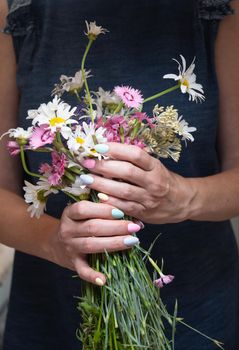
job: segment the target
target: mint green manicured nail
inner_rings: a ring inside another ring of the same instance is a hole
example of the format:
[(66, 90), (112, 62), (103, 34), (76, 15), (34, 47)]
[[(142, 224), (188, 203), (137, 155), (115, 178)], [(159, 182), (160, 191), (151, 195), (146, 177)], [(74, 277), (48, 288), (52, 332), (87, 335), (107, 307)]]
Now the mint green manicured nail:
[(94, 148), (98, 153), (103, 154), (107, 153), (109, 150), (109, 146), (105, 144), (98, 144), (94, 146)]
[(80, 174), (80, 179), (81, 179), (84, 185), (90, 185), (94, 182), (94, 178), (92, 176), (85, 174), (81, 175)]
[(132, 236), (130, 237), (126, 237), (124, 240), (124, 244), (129, 247), (133, 246), (138, 243), (139, 243), (139, 239), (136, 237)]
[(120, 219), (124, 217), (124, 212), (118, 209), (114, 208), (112, 211), (112, 217), (116, 219)]

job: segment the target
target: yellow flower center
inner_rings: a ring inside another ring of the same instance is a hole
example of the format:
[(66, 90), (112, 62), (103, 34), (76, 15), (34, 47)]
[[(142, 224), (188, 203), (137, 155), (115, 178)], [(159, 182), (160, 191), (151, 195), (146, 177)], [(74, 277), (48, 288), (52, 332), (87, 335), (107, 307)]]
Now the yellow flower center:
[(49, 121), (51, 126), (56, 126), (56, 125), (64, 122), (66, 121), (62, 118), (60, 117), (55, 117), (53, 118)]
[(182, 85), (186, 86), (186, 88), (189, 88), (189, 83), (187, 79), (185, 79), (182, 83)]
[(83, 138), (79, 137), (77, 137), (76, 140), (77, 143), (81, 144), (81, 145), (85, 143), (85, 140)]

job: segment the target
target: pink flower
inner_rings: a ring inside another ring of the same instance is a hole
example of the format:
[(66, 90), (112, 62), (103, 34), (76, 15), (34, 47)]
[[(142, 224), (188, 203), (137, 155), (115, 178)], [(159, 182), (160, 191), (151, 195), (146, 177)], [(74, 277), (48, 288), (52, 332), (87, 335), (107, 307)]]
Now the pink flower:
[(174, 280), (175, 277), (171, 275), (165, 275), (162, 273), (161, 272), (160, 278), (154, 281), (154, 285), (158, 287), (159, 288), (163, 288), (165, 284), (166, 285), (170, 283)]
[(33, 131), (32, 135), (31, 135), (29, 143), (32, 149), (36, 149), (43, 146), (47, 144), (51, 144), (53, 142), (54, 138), (54, 133), (52, 133), (50, 129), (47, 128), (47, 125), (41, 125), (40, 127), (36, 127)]
[(132, 88), (128, 86), (116, 86), (114, 89), (115, 94), (120, 97), (125, 105), (130, 108), (134, 108), (138, 109), (143, 101), (143, 96), (142, 96), (140, 91)]
[(116, 142), (120, 143), (121, 141), (120, 129), (125, 131), (124, 132), (126, 133), (128, 129), (128, 122), (123, 116), (115, 115), (109, 118), (104, 122), (102, 117), (98, 119), (97, 124), (97, 128), (101, 127), (105, 127), (106, 131), (104, 135), (107, 139), (108, 142)]
[(20, 153), (20, 147), (18, 143), (14, 141), (8, 141), (7, 146), (7, 148), (11, 156), (14, 156)]
[(42, 163), (39, 169), (39, 172), (45, 175), (48, 179), (49, 184), (55, 186), (59, 185), (61, 183), (61, 179), (64, 174), (67, 159), (65, 154), (60, 154), (56, 152), (52, 152), (51, 154), (52, 160), (52, 164), (50, 165), (47, 163)]
[(50, 174), (52, 170), (52, 167), (47, 163), (43, 163), (40, 165), (39, 172), (42, 174)]
[[(20, 153), (20, 148), (19, 144), (15, 141), (8, 141), (7, 144), (7, 148), (11, 156), (15, 156)], [(26, 145), (23, 146), (24, 150), (30, 149), (30, 147)]]
[(131, 120), (135, 120), (136, 119), (142, 122), (146, 122), (144, 124), (148, 125), (150, 128), (154, 128), (155, 126), (152, 121), (153, 119), (149, 117), (148, 117), (146, 113), (138, 112), (136, 112), (131, 118)]

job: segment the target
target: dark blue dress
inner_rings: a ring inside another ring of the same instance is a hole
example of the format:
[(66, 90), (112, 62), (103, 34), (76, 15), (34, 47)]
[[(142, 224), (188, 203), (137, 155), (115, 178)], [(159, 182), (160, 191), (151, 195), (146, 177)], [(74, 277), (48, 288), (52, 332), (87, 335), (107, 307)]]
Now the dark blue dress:
[[(13, 35), (18, 63), (17, 79), (21, 95), (19, 115), (19, 124), (25, 127), (29, 125), (26, 115), (27, 110), (38, 107), (41, 103), (49, 101), (52, 88), (62, 74), (73, 75), (79, 68), (86, 41), (84, 34), (86, 20), (93, 20), (110, 30), (110, 34), (102, 35), (96, 42), (87, 62), (87, 67), (92, 69), (95, 78), (89, 84), (93, 91), (99, 86), (109, 89), (118, 84), (131, 85), (142, 90), (144, 96), (148, 96), (167, 86), (171, 86), (171, 82), (162, 80), (163, 74), (176, 72), (177, 67), (171, 59), (183, 54), (189, 63), (196, 55), (196, 71), (199, 82), (203, 84), (207, 98), (205, 103), (196, 105), (188, 102), (186, 96), (175, 92), (161, 99), (160, 103), (164, 105), (175, 105), (191, 125), (197, 127), (196, 140), (184, 150), (181, 161), (177, 164), (170, 160), (164, 162), (170, 169), (186, 177), (202, 177), (215, 174), (220, 171), (216, 145), (218, 117), (218, 94), (214, 69), (214, 45), (219, 18), (230, 13), (229, 1), (225, 0), (120, 0), (32, 0), (10, 1), (9, 25), (5, 30)], [(153, 256), (158, 259), (164, 258), (166, 272), (176, 276), (175, 282), (163, 290), (163, 297), (169, 309), (177, 297), (179, 304), (179, 314), (190, 324), (201, 331), (225, 343), (225, 350), (239, 350), (238, 332), (239, 326), (237, 317), (238, 303), (238, 253), (233, 233), (229, 222), (204, 222), (188, 221), (179, 224), (163, 225), (147, 225), (140, 237), (142, 246), (147, 247), (159, 232), (163, 233), (154, 247)], [(12, 288), (3, 350), (76, 350), (82, 348), (75, 337), (75, 330), (79, 324), (79, 316), (73, 296), (80, 294), (80, 282), (72, 278), (72, 272), (37, 258), (17, 252), (15, 259)], [(176, 350), (204, 350), (215, 349), (211, 343), (182, 327), (178, 327)], [(65, 196), (57, 196), (52, 199), (47, 208), (49, 214), (59, 218), (66, 203)], [(34, 153), (34, 157), (29, 154), (28, 161), (31, 169), (36, 170), (42, 158)]]

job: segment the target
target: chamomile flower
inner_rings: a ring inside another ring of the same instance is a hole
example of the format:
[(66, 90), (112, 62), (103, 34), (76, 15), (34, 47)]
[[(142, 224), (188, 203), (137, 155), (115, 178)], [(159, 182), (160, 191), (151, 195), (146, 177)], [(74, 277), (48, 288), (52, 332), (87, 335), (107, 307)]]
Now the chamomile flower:
[(194, 140), (194, 138), (191, 133), (197, 130), (195, 127), (189, 127), (188, 121), (187, 123), (183, 118), (182, 120), (182, 115), (178, 120), (177, 126), (177, 130), (179, 135), (182, 136), (182, 140), (186, 142), (188, 140), (190, 140), (192, 143)]
[(44, 125), (46, 129), (50, 130), (52, 134), (58, 131), (59, 131), (65, 139), (69, 139), (68, 138), (71, 132), (69, 125), (78, 123), (72, 118), (77, 108), (75, 107), (71, 109), (71, 106), (61, 100), (55, 96), (53, 100), (46, 104), (41, 104), (37, 110), (31, 110), (29, 111), (27, 119), (33, 119), (32, 123), (34, 126), (37, 125), (39, 126)]
[(83, 183), (83, 182), (80, 177), (81, 176), (76, 176), (75, 182), (71, 184), (71, 186), (64, 187), (62, 190), (64, 192), (65, 192), (75, 195), (73, 196), (77, 196), (88, 195), (90, 193), (90, 189), (86, 187)]
[(108, 32), (109, 31), (101, 26), (97, 26), (95, 21), (93, 22), (87, 23), (89, 22), (85, 21), (87, 29), (87, 31), (85, 33), (86, 37), (87, 35), (89, 39), (94, 40), (101, 34), (104, 34)]
[(92, 156), (100, 158), (102, 156), (96, 152), (94, 148), (95, 144), (102, 143), (106, 142), (107, 140), (105, 136), (104, 138), (105, 130), (103, 127), (95, 128), (95, 125), (91, 123), (89, 125), (85, 122), (83, 122), (82, 126), (77, 126), (75, 130), (69, 138), (67, 142), (68, 147), (70, 151), (78, 155), (79, 154), (83, 157)]
[(172, 79), (176, 81), (179, 81), (180, 85), (181, 92), (185, 94), (186, 93), (190, 94), (189, 95), (189, 101), (201, 102), (205, 100), (204, 92), (203, 87), (201, 84), (196, 83), (196, 74), (194, 73), (195, 65), (195, 58), (187, 70), (186, 65), (186, 61), (184, 57), (185, 56), (180, 55), (182, 62), (182, 64), (175, 59), (172, 59), (178, 63), (178, 69), (179, 73), (178, 75), (174, 74), (170, 74), (164, 75), (163, 79)]
[(26, 130), (21, 127), (16, 127), (18, 128), (12, 128), (10, 129), (2, 135), (1, 134), (0, 141), (5, 135), (9, 135), (10, 138), (13, 138), (17, 140), (18, 144), (22, 144), (22, 145), (26, 144), (29, 139), (31, 136), (33, 131), (33, 127), (28, 127)]
[(47, 180), (43, 179), (38, 181), (36, 185), (31, 184), (27, 181), (25, 181), (25, 185), (23, 188), (25, 192), (24, 196), (25, 200), (26, 203), (31, 204), (28, 208), (28, 210), (30, 213), (31, 217), (35, 217), (40, 218), (41, 215), (43, 215), (46, 205), (47, 200), (47, 196), (52, 193), (56, 194), (58, 191), (50, 186)]

